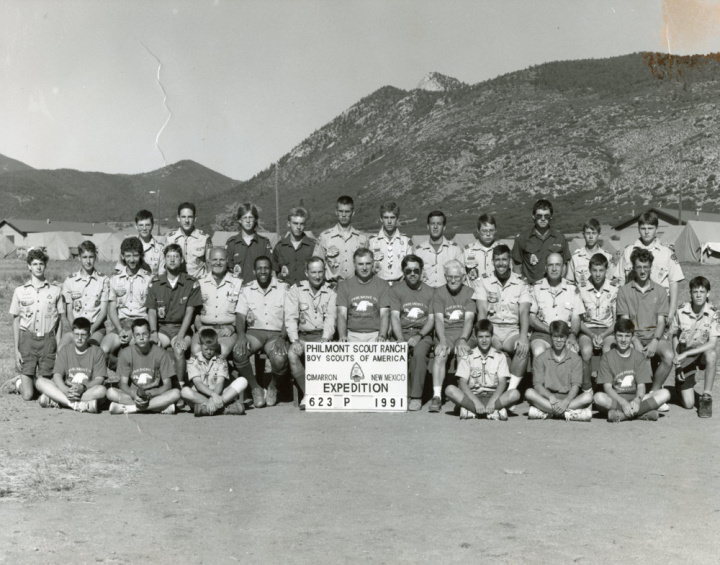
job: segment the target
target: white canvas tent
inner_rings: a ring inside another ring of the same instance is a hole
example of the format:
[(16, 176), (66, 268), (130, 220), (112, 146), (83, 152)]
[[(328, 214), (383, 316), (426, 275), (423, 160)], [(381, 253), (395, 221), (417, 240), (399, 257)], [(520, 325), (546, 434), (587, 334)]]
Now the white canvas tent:
[(78, 232), (40, 232), (28, 234), (25, 240), (25, 249), (40, 247), (45, 249), (50, 260), (66, 260), (72, 258), (71, 248), (76, 248), (87, 237)]
[(675, 244), (676, 255), (679, 261), (687, 261), (700, 262), (712, 264), (720, 264), (720, 222), (689, 221)]
[(9, 256), (13, 254), (16, 250), (15, 244), (6, 237), (0, 237), (0, 258), (4, 258)]

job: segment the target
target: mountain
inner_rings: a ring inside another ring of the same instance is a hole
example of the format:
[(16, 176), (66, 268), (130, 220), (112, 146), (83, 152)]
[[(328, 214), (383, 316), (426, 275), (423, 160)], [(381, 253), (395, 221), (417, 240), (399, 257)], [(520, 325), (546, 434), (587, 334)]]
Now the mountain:
[[(344, 192), (356, 198), (356, 226), (377, 230), (378, 205), (385, 200), (398, 200), (407, 233), (424, 233), (427, 212), (440, 208), (448, 215), (450, 231), (471, 231), (480, 213), (496, 214), (500, 235), (511, 235), (528, 225), (533, 201), (544, 196), (555, 204), (555, 225), (566, 231), (579, 231), (583, 221), (592, 215), (607, 225), (649, 206), (675, 206), (682, 192), (684, 209), (716, 209), (720, 201), (720, 182), (717, 177), (720, 118), (718, 92), (720, 85), (720, 55), (682, 57), (653, 53), (638, 53), (615, 58), (546, 63), (470, 86), (432, 73), (410, 92), (387, 85), (364, 98), (312, 134), (279, 160), (277, 175), (280, 197), (281, 227), (289, 207), (303, 204), (314, 214), (309, 226), (314, 231), (332, 225), (335, 198)], [(217, 211), (216, 228), (236, 229), (234, 217), (239, 195), (260, 205), (264, 227), (274, 229), (276, 172), (273, 165), (251, 179), (205, 201), (204, 208)]]
[(33, 168), (21, 162), (3, 155), (0, 155), (0, 174), (8, 172), (22, 171), (33, 170)]
[[(175, 208), (181, 202), (187, 200), (194, 201), (223, 192), (238, 183), (191, 160), (184, 160), (151, 172), (133, 175), (86, 172), (69, 169), (47, 170), (36, 170), (19, 163), (7, 172), (0, 172), (0, 207), (5, 217), (85, 221), (131, 221), (137, 211), (143, 207), (155, 212), (158, 208), (157, 194), (149, 192), (159, 190), (159, 207), (162, 217), (174, 217)], [(0, 167), (7, 161), (14, 161), (3, 156), (0, 160)], [(205, 215), (204, 223), (209, 224), (214, 217)]]

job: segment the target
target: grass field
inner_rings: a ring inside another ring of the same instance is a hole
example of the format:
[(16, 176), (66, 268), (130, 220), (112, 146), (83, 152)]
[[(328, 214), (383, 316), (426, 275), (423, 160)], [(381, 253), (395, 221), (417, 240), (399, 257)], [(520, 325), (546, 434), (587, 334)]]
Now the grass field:
[[(720, 500), (715, 484), (720, 475), (720, 413), (706, 420), (676, 406), (656, 423), (634, 421), (614, 426), (596, 418), (592, 423), (528, 422), (524, 403), (508, 422), (460, 421), (446, 404), (441, 414), (335, 414), (301, 413), (288, 404), (249, 412), (246, 416), (196, 419), (185, 413), (174, 416), (79, 414), (64, 410), (45, 410), (14, 395), (0, 397), (0, 563), (283, 563), (601, 563), (716, 563)], [(0, 329), (0, 370), (3, 376), (13, 374), (11, 322), (7, 313), (13, 287), (24, 279), (25, 267), (21, 262), (0, 262), (0, 307), (5, 313)], [(702, 272), (720, 292), (720, 267), (683, 266), (687, 279)], [(75, 269), (74, 263), (50, 263), (49, 278), (60, 280)]]

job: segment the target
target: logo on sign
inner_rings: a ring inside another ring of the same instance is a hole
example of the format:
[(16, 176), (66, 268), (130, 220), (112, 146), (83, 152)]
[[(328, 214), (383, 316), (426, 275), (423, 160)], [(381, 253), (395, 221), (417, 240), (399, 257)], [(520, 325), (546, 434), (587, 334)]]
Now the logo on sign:
[(365, 375), (360, 366), (356, 361), (351, 368), (350, 377), (353, 382), (359, 382), (365, 379)]

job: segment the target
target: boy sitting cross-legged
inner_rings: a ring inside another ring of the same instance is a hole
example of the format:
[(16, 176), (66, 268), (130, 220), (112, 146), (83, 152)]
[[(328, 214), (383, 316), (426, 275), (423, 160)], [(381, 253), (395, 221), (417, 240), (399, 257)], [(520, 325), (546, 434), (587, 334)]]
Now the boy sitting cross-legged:
[(580, 388), (583, 381), (583, 371), (582, 362), (578, 354), (568, 348), (567, 344), (570, 329), (566, 321), (556, 320), (549, 324), (552, 346), (533, 361), (533, 387), (527, 390), (525, 396), (530, 405), (528, 415), (529, 419), (544, 419), (563, 416), (567, 421), (591, 421), (592, 415), (591, 405), (592, 401), (592, 391), (588, 390), (581, 393)]
[(73, 320), (71, 334), (73, 343), (60, 349), (55, 362), (52, 379), (38, 378), (35, 387), (42, 393), (38, 402), (43, 408), (54, 407), (64, 407), (80, 412), (98, 413), (97, 401), (105, 398), (106, 390), (104, 383), (107, 373), (105, 357), (100, 347), (90, 342), (92, 323), (87, 318), (78, 317)]
[(616, 347), (603, 355), (601, 359), (597, 383), (603, 385), (603, 391), (595, 394), (594, 401), (597, 406), (608, 414), (608, 421), (615, 422), (640, 418), (650, 420), (658, 420), (657, 408), (670, 400), (670, 392), (664, 388), (645, 395), (646, 384), (652, 382), (650, 361), (643, 353), (632, 347), (634, 332), (634, 325), (632, 321), (622, 317), (614, 326)]
[(505, 355), (492, 347), (493, 325), (489, 320), (483, 318), (478, 325), (477, 336), (478, 346), (470, 350), (467, 356), (459, 358), (456, 373), (458, 380), (458, 386), (450, 385), (445, 389), (446, 396), (460, 408), (460, 419), (470, 419), (483, 416), (491, 420), (507, 420), (507, 408), (519, 402), (521, 394), (516, 390), (506, 390), (510, 374)]
[(200, 330), (199, 337), (201, 351), (190, 359), (187, 364), (188, 379), (192, 382), (192, 386), (184, 386), (181, 392), (182, 398), (194, 407), (194, 413), (196, 417), (220, 414), (227, 414), (240, 415), (244, 414), (243, 393), (247, 386), (247, 380), (243, 377), (236, 378), (233, 382), (226, 386), (229, 375), (227, 361), (220, 354), (220, 345), (217, 332), (210, 328)]

